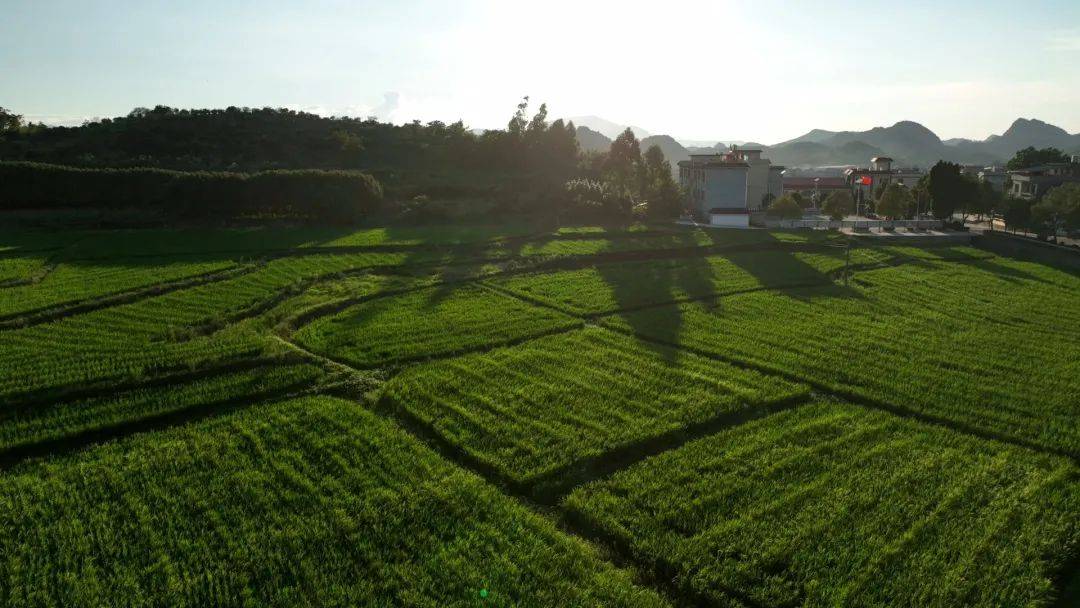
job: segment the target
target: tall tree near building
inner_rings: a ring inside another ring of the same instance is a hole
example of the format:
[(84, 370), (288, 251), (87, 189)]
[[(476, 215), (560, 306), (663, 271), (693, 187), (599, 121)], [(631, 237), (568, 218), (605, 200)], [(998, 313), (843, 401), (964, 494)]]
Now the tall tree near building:
[(611, 185), (623, 192), (625, 196), (633, 198), (640, 192), (643, 184), (642, 157), (640, 149), (640, 144), (631, 129), (627, 128), (624, 132), (617, 137), (612, 143), (605, 166), (605, 172), (607, 180)]
[(1039, 165), (1050, 163), (1068, 162), (1070, 160), (1068, 155), (1059, 149), (1051, 147), (1039, 149), (1030, 146), (1021, 150), (1017, 151), (1013, 158), (1008, 161), (1006, 168), (1009, 170), (1018, 170)]
[(966, 175), (961, 175), (961, 185), (959, 191), (957, 210), (961, 213), (961, 221), (966, 222), (969, 216), (976, 215), (981, 215), (985, 213), (984, 202), (984, 196), (980, 184), (976, 179)]
[(823, 211), (827, 214), (834, 220), (841, 220), (847, 215), (851, 214), (854, 209), (854, 201), (850, 192), (846, 190), (837, 190), (830, 193), (823, 205)]
[(795, 199), (793, 195), (789, 194), (780, 197), (773, 202), (768, 208), (767, 213), (769, 216), (781, 219), (801, 219), (803, 216), (803, 209)]
[(965, 183), (958, 164), (945, 161), (939, 161), (931, 169), (928, 175), (927, 185), (932, 201), (934, 216), (940, 219), (950, 219), (958, 208), (962, 208), (963, 200), (971, 191)]
[(644, 174), (645, 187), (643, 191), (643, 195), (647, 202), (647, 214), (654, 218), (667, 218), (677, 216), (681, 208), (682, 194), (672, 175), (669, 163), (659, 145), (653, 145), (644, 154), (642, 167)]
[(914, 205), (914, 199), (910, 191), (905, 187), (899, 184), (890, 184), (885, 189), (877, 203), (877, 213), (888, 218), (893, 219), (903, 218), (909, 214)]
[(1029, 227), (1031, 219), (1032, 204), (1029, 200), (1011, 197), (1003, 199), (1002, 206), (1002, 216), (1006, 226), (1006, 230), (1016, 231), (1021, 230), (1026, 231)]
[(1003, 194), (991, 184), (988, 182), (978, 182), (978, 204), (977, 208), (973, 208), (973, 212), (983, 215), (989, 216), (991, 223), (996, 212), (1001, 210)]

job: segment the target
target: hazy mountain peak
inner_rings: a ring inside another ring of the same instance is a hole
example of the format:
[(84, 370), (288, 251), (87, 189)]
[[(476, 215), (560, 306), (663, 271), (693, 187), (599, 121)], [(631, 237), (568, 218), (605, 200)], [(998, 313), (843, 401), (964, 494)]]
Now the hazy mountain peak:
[(1037, 119), (1032, 119), (1018, 118), (1006, 131), (1002, 137), (1007, 137), (1021, 135), (1033, 135), (1057, 137), (1068, 137), (1069, 133), (1061, 128)]
[(639, 140), (650, 136), (650, 133), (639, 127), (619, 124), (598, 116), (590, 115), (574, 117), (565, 120), (573, 121), (576, 126), (585, 126), (592, 130), (602, 134), (612, 140), (616, 138), (629, 127)]
[(576, 128), (576, 135), (580, 148), (586, 152), (605, 152), (609, 150), (612, 140), (601, 133), (585, 126), (575, 124)]

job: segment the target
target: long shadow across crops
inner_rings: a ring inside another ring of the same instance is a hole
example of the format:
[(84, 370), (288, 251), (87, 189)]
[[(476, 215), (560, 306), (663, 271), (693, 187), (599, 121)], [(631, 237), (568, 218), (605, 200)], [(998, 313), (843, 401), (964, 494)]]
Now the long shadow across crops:
[[(641, 290), (645, 289), (656, 294), (651, 299), (656, 302), (675, 302), (685, 299), (688, 294), (700, 305), (710, 308), (714, 314), (721, 314), (722, 301), (720, 296), (733, 292), (715, 281), (714, 269), (707, 257), (703, 256), (678, 258), (667, 264), (641, 265), (643, 275), (634, 281), (628, 281), (617, 265), (597, 265), (597, 271), (610, 290), (615, 301), (617, 311), (630, 311), (641, 307)], [(821, 297), (860, 297), (857, 291), (836, 285), (831, 276), (798, 258), (795, 249), (786, 246), (771, 234), (753, 235), (763, 251), (770, 252), (767, 261), (762, 261), (752, 253), (726, 256), (728, 260), (752, 277), (760, 288), (776, 287), (779, 294), (799, 299), (811, 299)], [(652, 315), (615, 314), (623, 319), (635, 335), (651, 335), (657, 342), (678, 343), (683, 324), (682, 309), (676, 305), (655, 307)], [(791, 286), (822, 285), (822, 289), (809, 291), (783, 290), (789, 278)], [(670, 349), (655, 349), (670, 363), (675, 364), (675, 352)], [(710, 236), (715, 245), (721, 237)]]

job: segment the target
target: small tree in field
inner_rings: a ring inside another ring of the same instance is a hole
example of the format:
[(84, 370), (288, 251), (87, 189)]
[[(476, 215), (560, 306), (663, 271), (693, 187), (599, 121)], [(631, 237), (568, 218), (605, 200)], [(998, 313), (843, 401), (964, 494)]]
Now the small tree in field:
[(823, 210), (833, 220), (841, 220), (852, 212), (854, 208), (854, 201), (850, 192), (846, 190), (838, 190), (829, 194), (824, 203)]
[(803, 210), (797, 201), (790, 195), (784, 195), (772, 202), (766, 213), (771, 217), (782, 219), (801, 219), (803, 215)]
[(914, 203), (914, 198), (908, 189), (898, 184), (890, 184), (883, 192), (877, 204), (877, 211), (879, 214), (892, 219), (900, 218), (908, 214)]

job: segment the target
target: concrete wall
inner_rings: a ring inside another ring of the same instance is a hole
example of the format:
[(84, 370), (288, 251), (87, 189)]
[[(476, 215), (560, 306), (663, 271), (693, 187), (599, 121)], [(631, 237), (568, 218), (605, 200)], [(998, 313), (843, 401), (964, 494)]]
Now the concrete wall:
[(714, 226), (741, 228), (748, 228), (750, 224), (750, 216), (748, 212), (745, 214), (710, 214), (710, 224)]
[(767, 193), (772, 195), (774, 198), (778, 198), (783, 195), (783, 178), (782, 171), (778, 169), (769, 171)]
[(755, 210), (761, 208), (761, 202), (764, 196), (768, 191), (770, 172), (770, 162), (766, 159), (759, 159), (761, 158), (748, 161), (750, 165), (747, 178), (748, 183), (747, 188), (746, 199), (748, 208)]
[(707, 218), (709, 209), (717, 207), (724, 208), (747, 208), (748, 201), (747, 196), (748, 174), (746, 166), (722, 167), (713, 167), (707, 168), (704, 200), (702, 201), (701, 214)]

